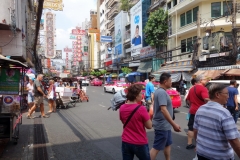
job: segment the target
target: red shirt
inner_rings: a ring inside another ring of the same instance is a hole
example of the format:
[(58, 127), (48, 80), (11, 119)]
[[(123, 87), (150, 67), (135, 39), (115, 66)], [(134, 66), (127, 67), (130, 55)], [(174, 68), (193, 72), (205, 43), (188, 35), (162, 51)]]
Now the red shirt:
[[(144, 145), (149, 143), (148, 142), (146, 131), (145, 128), (144, 123), (150, 119), (149, 115), (145, 107), (141, 106), (134, 114), (126, 126), (123, 130), (122, 137), (122, 141), (125, 142), (132, 144), (140, 145)], [(138, 105), (139, 104), (125, 104), (121, 106), (119, 112), (120, 116), (120, 120), (121, 120), (123, 124), (125, 123), (132, 112)]]
[[(187, 100), (191, 101), (190, 102), (190, 106), (191, 104), (189, 112), (191, 114), (196, 114), (196, 113), (200, 106), (204, 105), (205, 103), (204, 99), (209, 98), (208, 91), (206, 87), (200, 84), (196, 84), (198, 85), (193, 86), (189, 91), (187, 98)], [(195, 88), (195, 92), (194, 90)]]

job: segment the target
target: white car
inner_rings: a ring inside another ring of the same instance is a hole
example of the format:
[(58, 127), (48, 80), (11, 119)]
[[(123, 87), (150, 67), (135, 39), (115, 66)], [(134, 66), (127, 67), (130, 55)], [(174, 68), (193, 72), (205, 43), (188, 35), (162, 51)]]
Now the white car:
[(112, 92), (114, 94), (119, 91), (125, 89), (123, 88), (127, 88), (128, 84), (126, 82), (118, 81), (113, 81), (106, 83), (104, 86), (104, 92)]
[(89, 86), (90, 83), (88, 79), (83, 79), (82, 81), (82, 85), (85, 86)]

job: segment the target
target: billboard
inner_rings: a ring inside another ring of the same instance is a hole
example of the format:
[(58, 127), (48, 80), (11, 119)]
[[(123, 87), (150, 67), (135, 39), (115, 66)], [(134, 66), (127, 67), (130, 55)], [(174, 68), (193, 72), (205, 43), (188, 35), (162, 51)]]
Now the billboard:
[(114, 18), (115, 28), (115, 51), (114, 53), (116, 56), (117, 54), (119, 58), (120, 57), (124, 56), (123, 50), (123, 46), (124, 40), (123, 38), (125, 34), (125, 28), (127, 21), (126, 22), (127, 17), (127, 13), (123, 11), (122, 11)]
[(56, 54), (55, 59), (62, 59), (62, 50), (56, 50)]
[(130, 11), (131, 17), (131, 56), (135, 56), (139, 54), (140, 54), (140, 50), (142, 47), (142, 1), (139, 1), (137, 4), (132, 7)]

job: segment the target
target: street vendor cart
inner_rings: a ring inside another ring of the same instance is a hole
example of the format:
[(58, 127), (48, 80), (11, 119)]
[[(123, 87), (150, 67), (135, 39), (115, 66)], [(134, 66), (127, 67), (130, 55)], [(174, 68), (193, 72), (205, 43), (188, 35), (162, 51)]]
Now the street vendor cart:
[(9, 138), (11, 142), (17, 143), (19, 136), (19, 128), (21, 123), (22, 125), (22, 111), (24, 102), (23, 99), (24, 90), (23, 79), (24, 76), (28, 67), (28, 66), (16, 60), (8, 59), (4, 57), (0, 56), (0, 139), (2, 139)]

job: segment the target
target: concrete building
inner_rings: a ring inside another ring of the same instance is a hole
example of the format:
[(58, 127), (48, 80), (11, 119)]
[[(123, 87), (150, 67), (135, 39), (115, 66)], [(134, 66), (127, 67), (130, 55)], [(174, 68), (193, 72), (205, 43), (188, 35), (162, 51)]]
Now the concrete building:
[(99, 68), (99, 51), (98, 42), (100, 41), (99, 36), (99, 31), (97, 23), (97, 11), (95, 10), (91, 10), (90, 13), (90, 22), (88, 31), (89, 41), (89, 55), (90, 69), (95, 69)]
[(20, 1), (12, 0), (0, 0), (0, 54), (4, 56), (10, 56), (11, 59), (19, 60), (19, 61), (27, 63), (30, 67), (34, 67), (33, 61), (34, 49), (34, 43), (36, 38), (35, 35), (36, 31), (37, 17), (37, 12), (35, 6), (34, 8), (33, 0), (24, 0)]
[[(213, 0), (209, 1), (205, 0), (167, 0), (167, 7), (169, 15), (169, 30), (168, 51), (168, 61), (165, 67), (161, 68), (161, 71), (170, 71), (177, 78), (176, 82), (181, 79), (189, 81), (191, 78), (191, 74), (184, 74), (189, 73), (195, 69), (199, 71), (197, 73), (191, 72), (195, 75), (201, 74), (200, 72), (213, 79), (219, 78), (226, 69), (240, 68), (240, 66), (235, 66), (236, 59), (232, 55), (233, 44), (232, 33), (232, 24), (231, 20), (232, 10), (232, 1), (218, 0)], [(197, 28), (198, 14), (199, 13), (200, 26)], [(237, 15), (237, 27), (240, 23), (240, 19)], [(197, 42), (199, 39), (199, 48)], [(199, 30), (199, 36), (197, 35)]]

